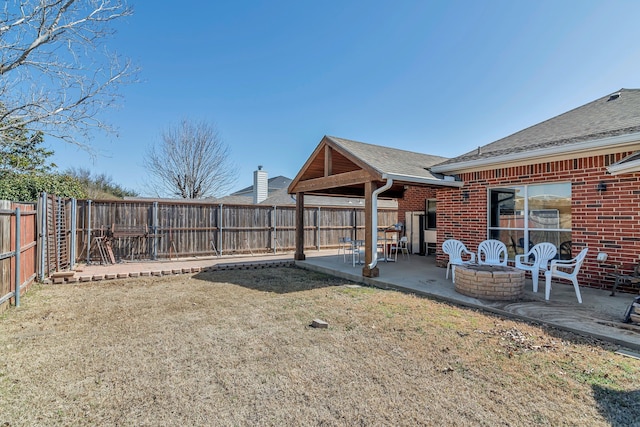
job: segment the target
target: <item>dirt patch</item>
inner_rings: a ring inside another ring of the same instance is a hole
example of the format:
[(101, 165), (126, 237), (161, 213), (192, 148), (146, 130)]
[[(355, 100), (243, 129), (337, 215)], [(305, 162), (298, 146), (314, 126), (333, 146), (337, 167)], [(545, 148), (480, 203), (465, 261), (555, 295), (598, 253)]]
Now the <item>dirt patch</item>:
[[(617, 347), (569, 334), (405, 294), (356, 286), (337, 278), (290, 267), (241, 271), (226, 271), (120, 281), (38, 287), (23, 298), (21, 308), (11, 310), (0, 319), (0, 425), (274, 425), (356, 426), (360, 425), (632, 425), (640, 420), (640, 362), (614, 353)], [(328, 329), (309, 327), (314, 318), (328, 322)]]

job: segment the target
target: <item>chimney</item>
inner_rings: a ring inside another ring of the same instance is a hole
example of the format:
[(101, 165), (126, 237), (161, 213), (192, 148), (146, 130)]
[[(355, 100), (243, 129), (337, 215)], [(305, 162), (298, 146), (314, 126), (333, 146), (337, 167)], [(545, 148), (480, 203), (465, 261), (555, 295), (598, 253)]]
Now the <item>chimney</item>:
[(253, 197), (254, 204), (258, 204), (265, 200), (268, 196), (268, 173), (262, 169), (262, 165), (258, 165), (258, 170), (254, 171)]

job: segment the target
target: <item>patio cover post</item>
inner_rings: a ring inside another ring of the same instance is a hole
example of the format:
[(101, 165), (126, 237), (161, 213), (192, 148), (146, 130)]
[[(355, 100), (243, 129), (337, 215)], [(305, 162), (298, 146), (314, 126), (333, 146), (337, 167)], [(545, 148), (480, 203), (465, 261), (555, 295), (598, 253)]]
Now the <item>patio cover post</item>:
[(372, 268), (369, 267), (373, 260), (373, 250), (372, 245), (374, 233), (377, 233), (377, 230), (373, 230), (373, 215), (377, 215), (377, 212), (374, 212), (373, 195), (374, 191), (377, 189), (377, 185), (373, 182), (368, 181), (364, 183), (365, 206), (365, 257), (364, 266), (362, 270), (362, 275), (365, 277), (379, 277), (379, 270), (377, 266)]
[(296, 250), (294, 256), (294, 260), (305, 260), (306, 258), (304, 252), (304, 193), (299, 191), (296, 195), (296, 219), (295, 240)]

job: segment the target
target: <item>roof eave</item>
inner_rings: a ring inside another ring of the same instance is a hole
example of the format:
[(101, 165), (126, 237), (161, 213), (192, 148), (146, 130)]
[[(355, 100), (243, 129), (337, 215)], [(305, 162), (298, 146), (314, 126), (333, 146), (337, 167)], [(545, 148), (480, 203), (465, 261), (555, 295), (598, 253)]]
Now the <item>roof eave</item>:
[(577, 154), (605, 148), (622, 148), (627, 145), (637, 144), (640, 140), (640, 132), (582, 142), (560, 146), (532, 150), (487, 158), (432, 166), (431, 171), (438, 173), (459, 173), (463, 172), (489, 168), (493, 166), (497, 166), (504, 167), (506, 164), (520, 162), (525, 160), (529, 163), (533, 163), (536, 161), (545, 161), (553, 157), (571, 154)]

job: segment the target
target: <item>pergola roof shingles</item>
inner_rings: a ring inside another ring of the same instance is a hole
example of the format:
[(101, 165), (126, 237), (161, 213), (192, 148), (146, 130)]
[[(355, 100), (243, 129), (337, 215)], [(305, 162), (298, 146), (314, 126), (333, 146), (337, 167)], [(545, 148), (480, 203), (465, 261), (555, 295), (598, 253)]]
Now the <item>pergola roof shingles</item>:
[(338, 146), (342, 147), (346, 153), (347, 152), (358, 158), (373, 168), (381, 174), (387, 174), (413, 176), (439, 180), (440, 176), (432, 173), (428, 168), (448, 159), (443, 157), (419, 153), (387, 147), (369, 144), (335, 137), (327, 136), (326, 138), (332, 141)]

